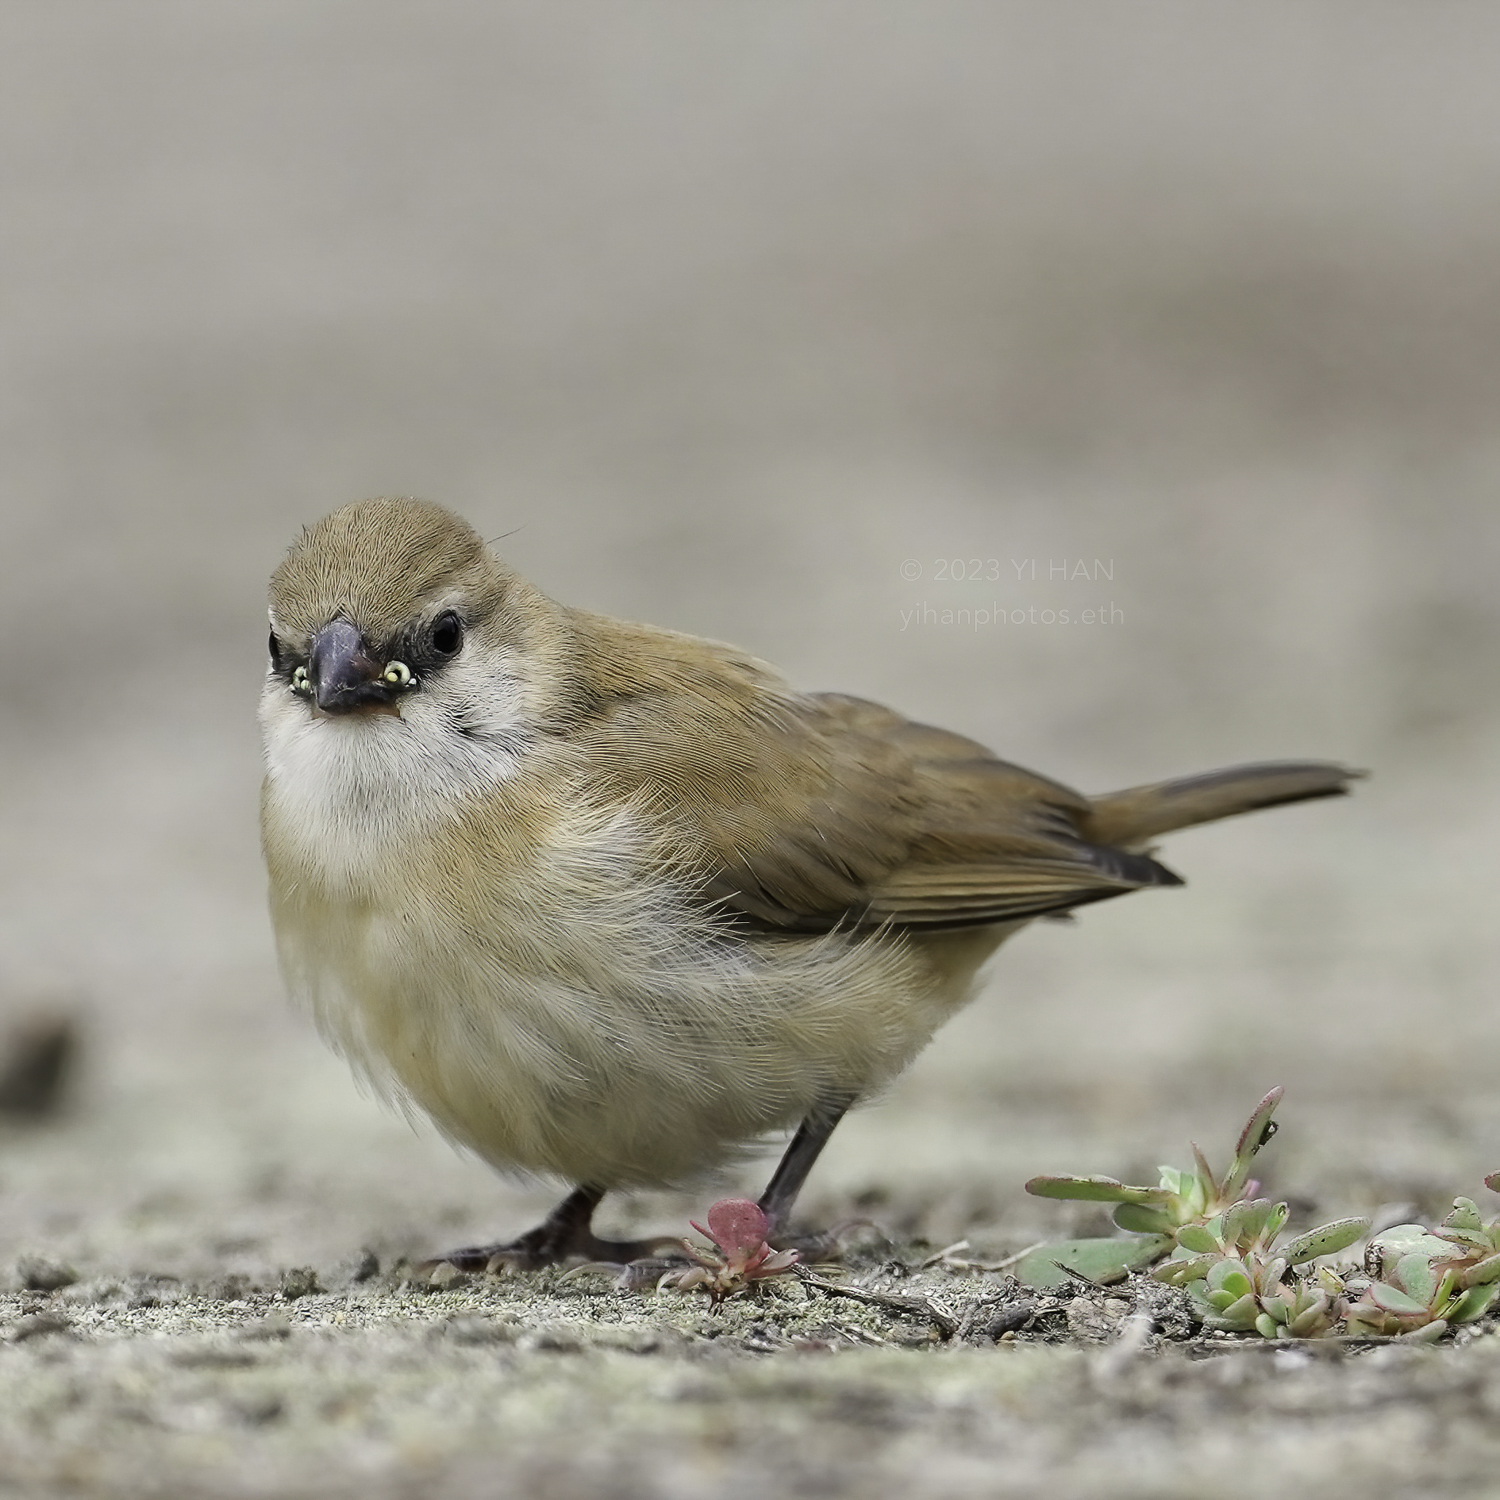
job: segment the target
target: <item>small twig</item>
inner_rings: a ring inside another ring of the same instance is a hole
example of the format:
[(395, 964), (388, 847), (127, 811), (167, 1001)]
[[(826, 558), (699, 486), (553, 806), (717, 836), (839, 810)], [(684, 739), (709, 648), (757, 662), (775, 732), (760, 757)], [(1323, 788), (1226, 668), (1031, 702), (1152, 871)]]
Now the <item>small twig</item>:
[(840, 1330), (841, 1334), (852, 1341), (874, 1347), (890, 1347), (890, 1341), (869, 1330), (853, 1325), (845, 1325)]
[(936, 1327), (945, 1340), (953, 1338), (959, 1327), (957, 1319), (938, 1308), (925, 1297), (880, 1293), (824, 1280), (798, 1267), (796, 1273), (803, 1284), (824, 1292), (828, 1295), (844, 1297), (863, 1304), (926, 1319)]
[(920, 1264), (919, 1269), (924, 1269), (941, 1262), (946, 1264), (950, 1269), (979, 1271), (988, 1273), (1006, 1271), (1019, 1263), (1036, 1250), (1048, 1244), (1046, 1240), (1036, 1242), (993, 1263), (967, 1259), (946, 1259), (952, 1252), (967, 1245), (968, 1241), (962, 1241)]
[(946, 1260), (957, 1251), (970, 1248), (968, 1239), (962, 1239), (919, 1263), (919, 1269), (926, 1269)]
[(976, 1269), (993, 1272), (1007, 1270), (1019, 1263), (1036, 1250), (1048, 1242), (1044, 1240), (1036, 1242), (1013, 1254), (1005, 1257), (994, 1263), (972, 1262)]
[(1049, 1263), (1070, 1283), (1094, 1291), (1103, 1291), (1119, 1286), (1128, 1280), (1129, 1273), (1125, 1272), (1113, 1277), (1110, 1281), (1097, 1280), (1063, 1264), (1059, 1261), (1054, 1260)]

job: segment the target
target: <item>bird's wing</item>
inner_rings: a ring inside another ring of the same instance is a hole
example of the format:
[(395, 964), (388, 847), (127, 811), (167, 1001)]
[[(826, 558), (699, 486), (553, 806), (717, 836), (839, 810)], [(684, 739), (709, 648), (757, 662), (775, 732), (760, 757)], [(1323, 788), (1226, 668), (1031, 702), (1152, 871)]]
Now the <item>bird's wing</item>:
[(1013, 921), (1054, 914), (1147, 885), (1180, 883), (1151, 858), (1089, 843), (1079, 830), (1091, 804), (1076, 792), (1005, 762), (961, 736), (910, 721), (880, 706), (840, 695), (817, 695), (803, 702), (792, 726), (786, 763), (775, 777), (778, 795), (757, 805), (751, 818), (725, 819), (706, 807), (696, 814), (717, 860), (710, 893), (763, 926), (798, 931), (885, 924), (931, 930)]
[(1179, 878), (1147, 856), (1090, 843), (1081, 831), (1091, 807), (1086, 797), (995, 757), (983, 747), (956, 734), (912, 722), (881, 706), (848, 696), (774, 693), (751, 681), (736, 685), (716, 671), (686, 692), (683, 681), (648, 683), (601, 706), (582, 736), (618, 794), (644, 795), (672, 819), (709, 900), (761, 930), (806, 933), (886, 925), (931, 931), (1036, 918), (1146, 886), (1180, 884)]

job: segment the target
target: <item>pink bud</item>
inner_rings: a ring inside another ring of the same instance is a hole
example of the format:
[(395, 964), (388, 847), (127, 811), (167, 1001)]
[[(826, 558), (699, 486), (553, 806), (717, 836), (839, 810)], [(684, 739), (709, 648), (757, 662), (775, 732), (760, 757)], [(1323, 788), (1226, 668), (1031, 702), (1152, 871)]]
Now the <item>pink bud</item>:
[(709, 1236), (726, 1255), (745, 1255), (763, 1246), (768, 1225), (765, 1215), (755, 1203), (749, 1200), (725, 1199), (713, 1204), (708, 1213)]

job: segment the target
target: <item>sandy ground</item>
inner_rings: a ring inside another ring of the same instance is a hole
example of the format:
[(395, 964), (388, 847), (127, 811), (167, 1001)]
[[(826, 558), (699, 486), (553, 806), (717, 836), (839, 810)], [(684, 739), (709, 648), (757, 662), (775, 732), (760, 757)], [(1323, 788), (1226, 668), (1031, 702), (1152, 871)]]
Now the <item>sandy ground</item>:
[[(875, 1217), (904, 1265), (963, 1236), (993, 1255), (1094, 1221), (1021, 1193), (1037, 1171), (1140, 1172), (1227, 1139), (1270, 1084), (1289, 1086), (1270, 1182), (1303, 1220), (1403, 1203), (1433, 1214), (1500, 1165), (1497, 974), (1500, 387), (1500, 105), (1490, 77), (1500, 18), (1473, 6), (1100, 7), (921, 5), (127, 4), (61, 1), (0, 15), (0, 508), (0, 772), (0, 1008), (77, 1015), (82, 1049), (61, 1116), (0, 1133), (0, 1478), (16, 1494), (689, 1494), (1267, 1494), (1321, 1485), (1376, 1495), (1482, 1493), (1496, 1462), (1500, 1340), (1330, 1357), (1257, 1351), (1110, 1352), (1122, 1308), (1055, 1309), (1020, 1341), (932, 1337), (921, 1321), (815, 1297), (724, 1310), (545, 1279), (424, 1292), (400, 1284), (399, 1260), (526, 1227), (553, 1189), (504, 1182), (366, 1100), (282, 999), (264, 914), (254, 818), (264, 579), (299, 524), (358, 494), (419, 492), (466, 512), (541, 586), (564, 600), (743, 643), (804, 684), (883, 699), (1091, 791), (1253, 758), (1316, 754), (1372, 768), (1357, 797), (1180, 836), (1164, 856), (1191, 881), (1023, 934), (998, 959), (985, 992), (889, 1094), (842, 1126), (803, 1201), (810, 1222)], [(674, 1232), (723, 1186), (611, 1205), (605, 1221)], [(1004, 1281), (934, 1272), (921, 1285), (960, 1320)], [(23, 1256), (67, 1262), (80, 1280), (52, 1294), (21, 1289)], [(284, 1273), (308, 1266), (325, 1290), (286, 1300)]]

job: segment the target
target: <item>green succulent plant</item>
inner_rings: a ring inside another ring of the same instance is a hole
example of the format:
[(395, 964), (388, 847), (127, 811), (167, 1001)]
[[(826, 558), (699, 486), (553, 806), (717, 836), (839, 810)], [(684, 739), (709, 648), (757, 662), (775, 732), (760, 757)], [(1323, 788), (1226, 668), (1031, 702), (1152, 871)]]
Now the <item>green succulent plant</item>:
[[(1347, 1325), (1351, 1333), (1406, 1337), (1418, 1341), (1434, 1341), (1453, 1326), (1474, 1321), (1489, 1311), (1500, 1295), (1500, 1217), (1485, 1223), (1474, 1201), (1460, 1196), (1440, 1225), (1431, 1231), (1414, 1222), (1394, 1226), (1372, 1239), (1365, 1263), (1371, 1278), (1363, 1284), (1361, 1296), (1348, 1308)], [(1485, 1179), (1488, 1186), (1500, 1192), (1499, 1172)]]
[(1201, 1150), (1193, 1143), (1193, 1169), (1160, 1166), (1158, 1186), (1134, 1186), (1106, 1176), (1037, 1176), (1025, 1183), (1026, 1192), (1046, 1198), (1116, 1203), (1113, 1220), (1123, 1230), (1146, 1239), (1111, 1237), (1051, 1242), (1035, 1248), (1018, 1265), (1016, 1275), (1025, 1283), (1039, 1288), (1063, 1285), (1069, 1273), (1105, 1284), (1160, 1259), (1182, 1243), (1183, 1228), (1203, 1225), (1254, 1195), (1260, 1185), (1249, 1177), (1254, 1157), (1277, 1130), (1273, 1115), (1285, 1091), (1277, 1086), (1262, 1099), (1241, 1132), (1232, 1161), (1222, 1178), (1216, 1176)]
[[(1018, 1279), (1034, 1288), (1057, 1288), (1075, 1276), (1105, 1285), (1150, 1266), (1153, 1278), (1185, 1290), (1192, 1315), (1208, 1329), (1278, 1338), (1313, 1338), (1332, 1334), (1434, 1341), (1454, 1325), (1475, 1321), (1500, 1304), (1500, 1216), (1486, 1222), (1474, 1201), (1459, 1197), (1441, 1225), (1400, 1224), (1373, 1238), (1367, 1251), (1363, 1277), (1313, 1263), (1348, 1248), (1369, 1234), (1371, 1222), (1363, 1217), (1334, 1220), (1281, 1243), (1289, 1205), (1256, 1196), (1259, 1184), (1249, 1177), (1254, 1158), (1275, 1131), (1274, 1113), (1284, 1091), (1276, 1087), (1263, 1098), (1241, 1133), (1230, 1167), (1220, 1179), (1195, 1144), (1191, 1171), (1162, 1166), (1157, 1187), (1135, 1186), (1104, 1176), (1040, 1176), (1025, 1183), (1028, 1192), (1042, 1197), (1115, 1203), (1114, 1221), (1126, 1235), (1051, 1242), (1032, 1248), (1015, 1267)], [(1487, 1187), (1500, 1193), (1499, 1171), (1485, 1178)]]
[(1315, 1337), (1332, 1331), (1345, 1310), (1343, 1281), (1335, 1272), (1323, 1267), (1292, 1277), (1291, 1271), (1350, 1246), (1370, 1233), (1369, 1219), (1353, 1218), (1329, 1222), (1277, 1246), (1289, 1212), (1287, 1204), (1257, 1199), (1238, 1202), (1206, 1224), (1183, 1226), (1171, 1257), (1152, 1272), (1155, 1279), (1186, 1288), (1192, 1313), (1206, 1327), (1218, 1331), (1257, 1332), (1266, 1338)]
[(1153, 1187), (1128, 1185), (1106, 1176), (1037, 1176), (1025, 1183), (1026, 1191), (1041, 1197), (1118, 1203), (1113, 1216), (1118, 1227), (1135, 1233), (1176, 1236), (1183, 1225), (1204, 1223), (1255, 1192), (1258, 1186), (1249, 1176), (1254, 1157), (1276, 1131), (1273, 1115), (1285, 1091), (1277, 1086), (1262, 1099), (1241, 1134), (1231, 1164), (1222, 1178), (1217, 1178), (1201, 1150), (1193, 1143), (1194, 1167), (1188, 1171), (1162, 1165), (1159, 1184)]

